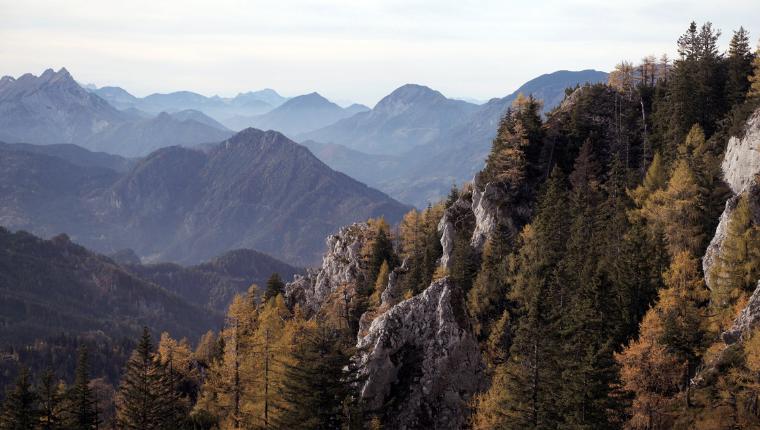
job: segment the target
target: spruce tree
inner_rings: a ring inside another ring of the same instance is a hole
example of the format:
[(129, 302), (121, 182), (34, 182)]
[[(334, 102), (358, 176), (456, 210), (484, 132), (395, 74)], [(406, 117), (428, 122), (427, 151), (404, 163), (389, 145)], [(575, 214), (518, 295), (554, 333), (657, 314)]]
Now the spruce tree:
[(100, 421), (99, 414), (97, 410), (97, 401), (90, 387), (89, 368), (89, 358), (87, 348), (83, 346), (80, 348), (74, 383), (67, 393), (67, 412), (66, 427), (70, 429), (83, 430), (89, 430), (98, 428)]
[(730, 42), (727, 60), (727, 77), (725, 89), (728, 106), (732, 106), (743, 102), (749, 89), (750, 83), (749, 78), (752, 73), (752, 64), (754, 57), (749, 42), (749, 33), (741, 26), (739, 30), (735, 31)]
[(285, 285), (281, 278), (279, 274), (275, 272), (271, 275), (267, 281), (266, 286), (264, 297), (264, 301), (268, 301), (272, 298), (284, 293), (284, 289)]
[(119, 426), (124, 429), (144, 430), (162, 428), (164, 410), (160, 391), (162, 374), (155, 358), (150, 333), (146, 326), (143, 332), (137, 347), (127, 363), (118, 391), (117, 416)]
[(9, 387), (2, 405), (2, 409), (0, 417), (0, 429), (5, 430), (32, 430), (37, 428), (40, 412), (38, 404), (39, 400), (37, 393), (34, 392), (29, 371), (27, 368), (22, 366), (19, 370), (19, 373), (13, 385)]
[(285, 368), (284, 398), (288, 406), (277, 424), (282, 428), (297, 429), (355, 429), (364, 428), (357, 404), (359, 383), (360, 379), (358, 375), (356, 366), (351, 359), (353, 352), (345, 338), (338, 332), (324, 325), (320, 325), (307, 330), (303, 338), (303, 342), (294, 352), (295, 362)]

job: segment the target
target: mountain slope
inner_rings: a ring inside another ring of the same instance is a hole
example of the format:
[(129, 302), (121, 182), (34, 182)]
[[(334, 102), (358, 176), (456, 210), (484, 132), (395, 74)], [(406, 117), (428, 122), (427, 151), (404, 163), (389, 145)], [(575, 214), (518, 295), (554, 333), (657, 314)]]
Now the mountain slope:
[(4, 343), (24, 343), (56, 334), (65, 333), (79, 334), (90, 331), (101, 331), (111, 338), (136, 335), (145, 324), (158, 331), (167, 330), (186, 336), (196, 337), (221, 320), (218, 314), (205, 312), (160, 287), (136, 278), (105, 257), (95, 254), (71, 242), (65, 234), (46, 241), (24, 232), (12, 233), (0, 227), (0, 306), (3, 310), (0, 337)]
[(350, 107), (345, 109), (330, 101), (315, 92), (290, 99), (275, 109), (265, 114), (249, 118), (237, 118), (233, 128), (252, 127), (264, 130), (274, 130), (279, 131), (289, 136), (294, 136), (298, 134), (317, 129), (333, 123), (356, 113), (357, 106)]
[(383, 194), (330, 169), (313, 156), (307, 149), (289, 140), (279, 133), (247, 129), (213, 148), (206, 153), (177, 147), (167, 148), (153, 153), (113, 186), (106, 200), (113, 203), (107, 211), (124, 227), (125, 239), (136, 239), (138, 247), (126, 242), (122, 247), (131, 247), (142, 255), (150, 255), (163, 260), (199, 261), (233, 248), (253, 248), (299, 264), (315, 262), (322, 249), (322, 237), (344, 224), (374, 216), (384, 215), (391, 221), (399, 220), (406, 208)]
[(125, 172), (131, 168), (135, 161), (133, 160), (102, 152), (92, 152), (73, 144), (60, 144), (38, 145), (19, 143), (6, 143), (0, 142), (0, 151), (15, 151), (28, 152), (46, 155), (63, 159), (74, 165), (85, 167), (99, 167), (120, 172)]
[(259, 286), (259, 292), (263, 293), (267, 280), (272, 273), (278, 273), (282, 279), (291, 279), (295, 274), (300, 274), (301, 270), (260, 252), (248, 249), (242, 249), (227, 252), (207, 262), (193, 266), (185, 267), (172, 263), (163, 263), (146, 265), (134, 264), (125, 265), (126, 269), (142, 279), (148, 280), (167, 289), (190, 301), (221, 312), (225, 311), (235, 294), (244, 293), (253, 283)]
[(399, 154), (407, 151), (414, 146), (421, 145), (443, 138), (450, 129), (477, 110), (477, 106), (463, 101), (448, 99), (438, 92), (424, 86), (408, 84), (397, 89), (380, 101), (372, 110), (360, 113), (324, 128), (299, 136), (303, 140), (340, 144), (352, 149), (366, 153)]
[(86, 148), (131, 157), (145, 155), (159, 148), (176, 145), (185, 145), (189, 146), (211, 142), (217, 142), (229, 137), (232, 133), (226, 130), (204, 124), (193, 119), (181, 120), (166, 113), (162, 113), (155, 117), (126, 122), (106, 129), (87, 138), (82, 143)]
[(208, 126), (214, 128), (225, 131), (229, 131), (226, 127), (217, 121), (200, 111), (192, 109), (186, 109), (181, 111), (171, 113), (170, 115), (174, 118), (180, 121), (186, 121), (191, 120)]
[[(470, 113), (459, 118), (453, 114), (448, 122), (436, 118), (437, 113), (428, 109), (439, 105), (432, 103), (393, 103), (402, 114), (386, 123), (359, 122), (360, 118), (368, 119), (372, 116), (384, 117), (373, 112), (363, 113), (318, 131), (302, 135), (323, 144), (315, 152), (330, 166), (383, 191), (400, 201), (423, 207), (429, 202), (437, 201), (448, 192), (452, 183), (460, 184), (471, 179), (482, 166), (489, 150), (500, 119), (519, 94), (532, 94), (544, 100), (544, 111), (552, 110), (564, 96), (566, 88), (586, 83), (606, 81), (607, 73), (591, 70), (577, 71), (560, 71), (543, 75), (527, 82), (511, 94), (502, 98), (495, 98), (480, 106), (468, 104), (466, 111)], [(422, 121), (431, 124), (439, 124), (446, 129), (423, 144), (413, 146), (406, 151), (379, 158), (355, 147), (380, 148), (407, 132), (404, 127), (412, 127)], [(336, 146), (326, 151), (324, 142), (331, 143), (343, 142), (342, 147)], [(309, 146), (315, 148), (319, 145), (315, 142), (308, 142)], [(410, 118), (409, 122), (401, 122), (398, 118)], [(324, 140), (320, 141), (317, 135), (321, 135)], [(352, 144), (352, 139), (360, 144)], [(449, 100), (458, 103), (464, 102)]]
[(302, 146), (291, 141), (279, 133), (248, 129), (204, 151), (179, 147), (163, 148), (142, 159), (124, 173), (96, 166), (82, 167), (58, 157), (17, 150), (0, 152), (0, 224), (16, 229), (25, 229), (46, 237), (65, 232), (84, 245), (105, 253), (131, 248), (147, 261), (201, 262), (232, 249), (252, 248), (296, 264), (304, 265), (316, 262), (323, 248), (323, 237), (345, 224), (383, 215), (391, 222), (398, 221), (408, 208), (385, 195), (327, 167)]
[(6, 76), (0, 79), (0, 133), (6, 141), (20, 141), (39, 144), (73, 142), (80, 141), (114, 124), (118, 124), (128, 119), (127, 115), (114, 108), (101, 98), (81, 88), (73, 79), (66, 69), (62, 68), (58, 72), (48, 69), (38, 77), (28, 73), (16, 79)]

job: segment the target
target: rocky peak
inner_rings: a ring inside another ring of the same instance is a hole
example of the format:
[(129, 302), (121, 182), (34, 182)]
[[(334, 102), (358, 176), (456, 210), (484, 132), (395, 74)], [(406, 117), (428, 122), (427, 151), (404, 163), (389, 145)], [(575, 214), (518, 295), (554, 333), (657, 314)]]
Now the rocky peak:
[(386, 418), (388, 428), (403, 429), (419, 428), (458, 429), (465, 425), (469, 403), (473, 395), (484, 387), (485, 375), (477, 342), (470, 331), (461, 293), (446, 277), (434, 282), (423, 292), (394, 306), (373, 320), (365, 335), (360, 332), (357, 347), (360, 352), (357, 358), (366, 379), (360, 393), (370, 410), (384, 408), (388, 411)]
[(473, 202), (470, 196), (465, 195), (458, 198), (450, 207), (446, 209), (438, 225), (438, 230), (441, 234), (442, 255), (440, 261), (441, 266), (444, 268), (449, 268), (455, 238), (457, 234), (465, 230), (471, 230), (475, 222), (472, 206)]
[(326, 241), (327, 251), (323, 257), (322, 264), (318, 269), (309, 271), (306, 276), (297, 276), (294, 281), (287, 284), (285, 290), (285, 295), (290, 306), (299, 305), (305, 310), (314, 313), (320, 310), (330, 299), (335, 291), (342, 287), (350, 286), (355, 287), (365, 282), (363, 262), (361, 252), (368, 238), (370, 228), (367, 223), (355, 223), (348, 226), (341, 228), (337, 234), (329, 236)]

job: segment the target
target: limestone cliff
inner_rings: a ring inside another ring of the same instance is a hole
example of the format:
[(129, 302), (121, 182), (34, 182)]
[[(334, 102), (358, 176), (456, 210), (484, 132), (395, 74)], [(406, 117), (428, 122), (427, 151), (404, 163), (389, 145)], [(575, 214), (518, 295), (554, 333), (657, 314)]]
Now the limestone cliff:
[(327, 249), (319, 268), (308, 270), (306, 276), (298, 276), (285, 286), (285, 295), (290, 306), (299, 305), (308, 312), (313, 313), (319, 311), (339, 288), (349, 286), (355, 291), (356, 286), (365, 282), (365, 277), (361, 252), (368, 238), (369, 226), (365, 223), (355, 223), (348, 226), (341, 228), (337, 234), (329, 236), (326, 241)]
[(468, 403), (474, 393), (483, 388), (485, 381), (484, 369), (477, 342), (470, 330), (461, 294), (447, 278), (435, 281), (423, 292), (394, 306), (372, 321), (366, 335), (359, 334), (357, 346), (360, 352), (358, 359), (366, 378), (361, 392), (368, 410), (386, 409), (385, 421), (388, 428), (401, 429), (433, 428), (438, 429), (459, 429), (465, 424)]
[(708, 287), (710, 287), (710, 271), (715, 260), (720, 255), (722, 243), (726, 236), (729, 221), (741, 195), (746, 192), (753, 196), (751, 208), (755, 214), (760, 215), (760, 208), (758, 208), (758, 198), (760, 191), (757, 186), (756, 177), (760, 172), (760, 109), (757, 109), (751, 116), (746, 125), (744, 136), (740, 137), (733, 137), (729, 140), (721, 167), (724, 179), (735, 195), (727, 201), (726, 206), (716, 230), (703, 258), (703, 270)]

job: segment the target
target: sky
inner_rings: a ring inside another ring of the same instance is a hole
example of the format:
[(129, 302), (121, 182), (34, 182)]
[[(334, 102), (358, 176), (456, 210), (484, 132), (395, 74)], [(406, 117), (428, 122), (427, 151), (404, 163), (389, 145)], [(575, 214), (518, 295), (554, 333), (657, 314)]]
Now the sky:
[(484, 100), (509, 94), (527, 80), (551, 71), (593, 69), (608, 71), (623, 59), (635, 61), (648, 54), (675, 56), (675, 42), (691, 21), (710, 21), (724, 32), (720, 42), (725, 48), (733, 30), (742, 25), (749, 29), (754, 44), (760, 34), (760, 0), (619, 1), (399, 0), (270, 0), (203, 0), (0, 0), (0, 75), (41, 74), (44, 69), (66, 67), (79, 82), (120, 86), (137, 96), (188, 89), (206, 95), (232, 96), (247, 91), (271, 87), (287, 97), (316, 91), (337, 102), (357, 101), (371, 106), (394, 89), (408, 82), (426, 85), (452, 97)]

